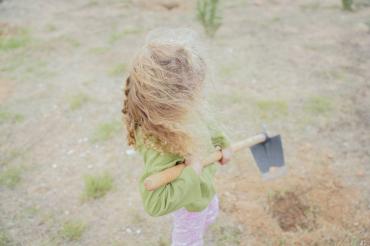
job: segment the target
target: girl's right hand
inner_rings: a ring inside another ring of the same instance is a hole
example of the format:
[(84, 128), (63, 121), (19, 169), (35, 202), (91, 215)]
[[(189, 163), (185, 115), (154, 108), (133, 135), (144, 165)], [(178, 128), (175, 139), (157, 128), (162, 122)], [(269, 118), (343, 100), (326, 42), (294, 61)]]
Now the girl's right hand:
[(192, 167), (195, 172), (199, 175), (201, 174), (202, 170), (203, 166), (202, 168), (201, 161), (198, 159), (193, 157), (189, 157), (185, 159), (185, 165), (188, 166)]

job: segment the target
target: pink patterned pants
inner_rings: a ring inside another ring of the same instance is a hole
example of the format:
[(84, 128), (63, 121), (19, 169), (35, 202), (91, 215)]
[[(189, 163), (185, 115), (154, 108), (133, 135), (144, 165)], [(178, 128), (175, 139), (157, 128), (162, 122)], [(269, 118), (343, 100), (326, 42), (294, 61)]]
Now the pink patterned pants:
[(219, 200), (216, 194), (210, 203), (209, 203), (208, 207), (203, 210), (199, 212), (189, 212), (184, 207), (172, 213), (173, 220), (172, 241), (171, 246), (203, 246), (203, 235), (209, 225), (213, 223), (217, 217), (219, 210)]

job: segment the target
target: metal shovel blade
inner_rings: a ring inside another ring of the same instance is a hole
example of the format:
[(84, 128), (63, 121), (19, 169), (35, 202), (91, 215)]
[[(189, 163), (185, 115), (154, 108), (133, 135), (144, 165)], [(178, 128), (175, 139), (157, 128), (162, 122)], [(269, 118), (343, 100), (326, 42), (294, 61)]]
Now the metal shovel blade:
[(286, 173), (286, 168), (284, 164), (284, 157), (282, 143), (280, 135), (272, 137), (268, 137), (265, 142), (257, 144), (251, 147), (251, 151), (259, 169), (261, 173), (263, 180), (268, 180), (276, 178), (281, 176)]

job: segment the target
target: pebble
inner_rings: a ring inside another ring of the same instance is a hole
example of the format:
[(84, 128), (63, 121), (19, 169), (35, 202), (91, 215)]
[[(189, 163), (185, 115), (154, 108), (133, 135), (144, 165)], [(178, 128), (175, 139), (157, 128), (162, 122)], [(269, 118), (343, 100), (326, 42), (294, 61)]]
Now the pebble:
[(141, 229), (137, 229), (136, 232), (138, 234), (142, 233), (141, 232)]
[(131, 228), (126, 228), (126, 232), (130, 234), (132, 233), (132, 232)]
[(74, 152), (74, 150), (70, 150), (67, 152), (68, 155), (72, 155)]
[(57, 166), (58, 165), (54, 164), (53, 163), (52, 168), (57, 168)]
[(132, 156), (136, 154), (136, 151), (133, 149), (128, 149), (127, 151), (126, 149), (126, 153), (128, 156)]

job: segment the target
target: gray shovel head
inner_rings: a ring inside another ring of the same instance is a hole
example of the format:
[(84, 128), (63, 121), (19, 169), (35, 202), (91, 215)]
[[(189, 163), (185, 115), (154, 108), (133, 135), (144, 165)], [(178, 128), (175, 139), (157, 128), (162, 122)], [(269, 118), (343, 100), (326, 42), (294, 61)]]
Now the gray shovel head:
[(282, 143), (280, 135), (278, 135), (273, 137), (269, 137), (262, 143), (257, 144), (251, 147), (251, 151), (259, 169), (261, 173), (263, 180), (267, 180), (276, 178), (286, 173), (286, 168), (284, 164), (284, 157)]

